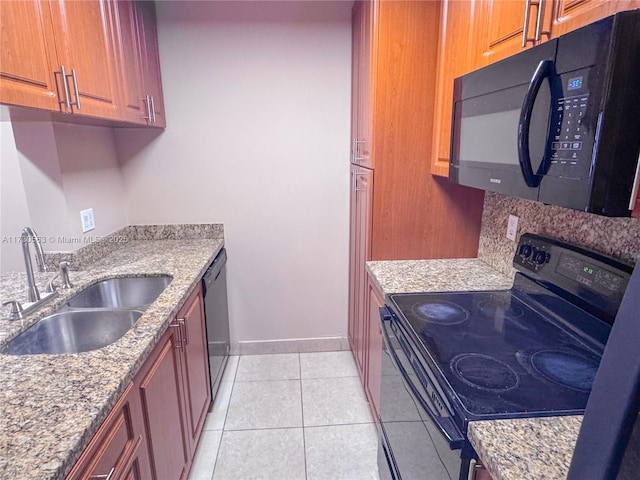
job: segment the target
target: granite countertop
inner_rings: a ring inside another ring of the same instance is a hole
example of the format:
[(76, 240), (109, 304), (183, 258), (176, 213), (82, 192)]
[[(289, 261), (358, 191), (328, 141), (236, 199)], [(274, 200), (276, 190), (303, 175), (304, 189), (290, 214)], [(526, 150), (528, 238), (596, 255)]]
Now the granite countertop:
[(423, 292), (496, 290), (509, 289), (513, 283), (513, 279), (493, 269), (480, 260), (475, 259), (445, 259), (423, 260), (379, 261), (367, 262), (367, 269), (375, 283), (383, 294)]
[[(77, 354), (12, 356), (0, 354), (0, 478), (19, 480), (62, 479), (68, 473), (157, 342), (212, 260), (223, 246), (224, 239), (208, 239), (184, 240), (132, 240), (82, 271), (69, 272), (74, 288), (61, 292), (59, 296), (22, 321), (8, 322), (4, 309), (0, 325), (0, 346), (43, 317), (47, 315), (81, 289), (104, 278), (129, 275), (172, 275), (172, 281), (154, 303), (149, 306), (134, 328), (113, 344), (98, 350)], [(27, 281), (22, 273), (1, 274), (0, 298), (24, 300), (21, 296)], [(38, 287), (42, 287), (51, 274), (37, 274)]]
[[(469, 422), (468, 438), (494, 480), (555, 480), (566, 478), (581, 423), (582, 416), (555, 417)], [(435, 260), (385, 261), (367, 262), (367, 269), (374, 282), (383, 294), (422, 292), (496, 290), (509, 289), (513, 283), (513, 278), (505, 276), (479, 259), (437, 259)]]
[(468, 436), (473, 446), (493, 480), (557, 480), (566, 478), (582, 421), (582, 416), (555, 417), (488, 421), (469, 422)]

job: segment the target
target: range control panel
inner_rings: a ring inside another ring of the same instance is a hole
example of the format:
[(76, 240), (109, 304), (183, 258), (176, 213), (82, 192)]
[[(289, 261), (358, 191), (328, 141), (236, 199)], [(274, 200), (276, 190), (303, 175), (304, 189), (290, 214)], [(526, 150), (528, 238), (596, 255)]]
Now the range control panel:
[(514, 267), (530, 277), (553, 285), (587, 301), (602, 304), (609, 304), (617, 310), (617, 305), (624, 294), (633, 266), (614, 258), (571, 244), (559, 240), (528, 233), (521, 236), (513, 262)]

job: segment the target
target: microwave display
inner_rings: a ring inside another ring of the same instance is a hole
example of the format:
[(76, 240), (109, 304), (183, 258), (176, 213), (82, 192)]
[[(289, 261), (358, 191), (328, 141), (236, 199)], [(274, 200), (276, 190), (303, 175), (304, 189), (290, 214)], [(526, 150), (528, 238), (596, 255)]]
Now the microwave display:
[(580, 89), (582, 87), (583, 81), (583, 77), (582, 76), (569, 79), (567, 87), (567, 90), (571, 91), (572, 90)]

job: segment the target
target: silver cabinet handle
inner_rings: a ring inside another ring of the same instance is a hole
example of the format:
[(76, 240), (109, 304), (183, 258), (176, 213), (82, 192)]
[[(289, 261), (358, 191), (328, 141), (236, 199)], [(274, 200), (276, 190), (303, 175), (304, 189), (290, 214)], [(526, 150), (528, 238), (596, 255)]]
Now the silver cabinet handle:
[(71, 102), (70, 105), (75, 105), (79, 111), (81, 108), (80, 98), (77, 79), (75, 68), (71, 70), (71, 75), (73, 82), (75, 94), (75, 102)]
[(144, 95), (146, 96), (142, 99), (146, 109), (147, 113), (147, 115), (141, 118), (148, 120), (150, 124), (152, 122), (151, 109), (151, 103), (150, 96), (148, 95)]
[(101, 479), (110, 480), (112, 476), (115, 471), (115, 467), (112, 467), (108, 474), (103, 474), (93, 475), (89, 478), (94, 479)]
[[(540, 41), (542, 34), (550, 34), (550, 31), (542, 31), (542, 24), (544, 16), (545, 4), (545, 0), (527, 0), (525, 6), (524, 20), (522, 40), (522, 48), (526, 47), (528, 42)], [(530, 12), (533, 5), (537, 8), (536, 23), (534, 37), (528, 37), (528, 28), (530, 17)]]
[(178, 321), (177, 320), (171, 324), (170, 327), (176, 329), (177, 341), (175, 345), (176, 350), (177, 349), (183, 349), (182, 327)]
[(355, 139), (354, 141), (352, 161), (354, 163), (358, 163), (366, 159), (363, 157), (359, 157), (358, 154), (358, 145), (361, 144), (366, 144), (365, 140), (361, 140)]
[(550, 31), (542, 31), (542, 23), (544, 19), (545, 4), (545, 0), (538, 0), (533, 4), (537, 5), (537, 10), (538, 8), (537, 14), (535, 34), (535, 40), (537, 41), (541, 40), (542, 34), (550, 35)]
[(182, 339), (183, 337), (183, 343), (185, 347), (189, 344), (188, 331), (186, 320), (185, 318), (181, 318), (177, 320), (183, 330)]
[(67, 76), (65, 68), (61, 64), (60, 71), (54, 72), (54, 75), (60, 74), (61, 76), (64, 94), (64, 100), (59, 100), (59, 104), (63, 104), (66, 105), (67, 109), (71, 109), (70, 93), (69, 88), (67, 81)]
[(364, 173), (360, 173), (354, 172), (354, 191), (356, 192), (366, 190), (366, 188), (358, 188), (357, 185), (357, 179), (359, 176), (363, 176), (367, 175)]
[(154, 123), (156, 122), (155, 103), (155, 101), (154, 96), (150, 96), (150, 110), (151, 122)]

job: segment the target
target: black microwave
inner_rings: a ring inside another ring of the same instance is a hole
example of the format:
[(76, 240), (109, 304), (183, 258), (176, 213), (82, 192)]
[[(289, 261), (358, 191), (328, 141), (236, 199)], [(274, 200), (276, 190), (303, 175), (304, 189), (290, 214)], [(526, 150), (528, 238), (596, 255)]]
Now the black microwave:
[(453, 113), (449, 176), (451, 182), (517, 197), (608, 216), (628, 216), (633, 204), (640, 152), (640, 10), (631, 10), (614, 15), (544, 43), (454, 80)]

